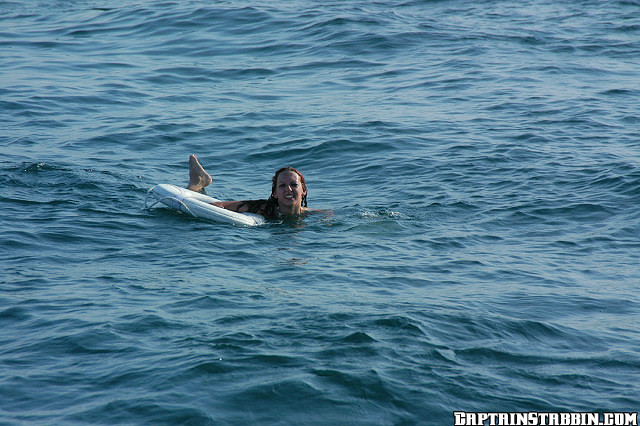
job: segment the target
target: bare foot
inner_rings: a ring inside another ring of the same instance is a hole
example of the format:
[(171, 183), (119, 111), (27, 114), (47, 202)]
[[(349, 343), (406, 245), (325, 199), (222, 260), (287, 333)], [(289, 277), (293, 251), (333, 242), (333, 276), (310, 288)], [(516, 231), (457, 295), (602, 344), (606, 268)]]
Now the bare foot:
[(190, 181), (187, 187), (187, 189), (198, 192), (200, 192), (207, 186), (211, 184), (212, 180), (211, 176), (206, 172), (199, 162), (195, 155), (190, 155), (189, 160), (189, 177)]

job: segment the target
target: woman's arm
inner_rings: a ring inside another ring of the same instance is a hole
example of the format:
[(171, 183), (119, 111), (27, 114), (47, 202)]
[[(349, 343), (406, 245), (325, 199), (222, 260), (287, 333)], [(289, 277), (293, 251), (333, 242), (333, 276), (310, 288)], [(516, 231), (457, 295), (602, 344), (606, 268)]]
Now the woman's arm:
[(246, 203), (242, 201), (221, 201), (223, 202), (219, 202), (211, 203), (212, 205), (236, 212), (245, 212), (247, 209)]
[(213, 203), (211, 203), (212, 205), (236, 212), (249, 212), (255, 213), (262, 214), (266, 200), (253, 200), (249, 201), (224, 201)]

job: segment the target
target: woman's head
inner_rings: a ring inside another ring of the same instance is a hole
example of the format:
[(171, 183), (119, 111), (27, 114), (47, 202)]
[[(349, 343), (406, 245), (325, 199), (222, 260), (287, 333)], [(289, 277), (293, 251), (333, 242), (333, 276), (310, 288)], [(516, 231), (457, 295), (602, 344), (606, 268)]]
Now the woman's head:
[(276, 171), (272, 179), (272, 192), (271, 197), (275, 199), (281, 208), (292, 207), (298, 206), (303, 207), (307, 207), (307, 189), (304, 177), (300, 171), (292, 167), (285, 167)]

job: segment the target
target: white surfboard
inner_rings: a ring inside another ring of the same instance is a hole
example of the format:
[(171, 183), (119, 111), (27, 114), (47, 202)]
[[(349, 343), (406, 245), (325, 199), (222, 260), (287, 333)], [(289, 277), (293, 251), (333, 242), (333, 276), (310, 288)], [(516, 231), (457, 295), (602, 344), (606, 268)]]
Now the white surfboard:
[[(245, 226), (254, 226), (264, 224), (266, 221), (262, 215), (250, 213), (239, 213), (209, 204), (221, 201), (201, 193), (196, 192), (170, 184), (158, 184), (150, 189), (145, 200), (145, 207), (149, 209), (160, 203), (171, 208), (191, 215), (195, 217), (207, 219), (219, 222)], [(147, 207), (147, 201), (150, 193), (158, 200), (149, 207)]]

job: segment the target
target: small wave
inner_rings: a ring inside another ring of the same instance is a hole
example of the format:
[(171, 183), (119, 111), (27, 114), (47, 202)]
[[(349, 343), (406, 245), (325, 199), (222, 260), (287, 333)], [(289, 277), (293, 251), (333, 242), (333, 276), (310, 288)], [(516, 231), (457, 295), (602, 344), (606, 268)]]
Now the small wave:
[(358, 214), (363, 219), (383, 219), (387, 218), (392, 219), (408, 219), (408, 217), (402, 213), (389, 210), (385, 210), (371, 211), (364, 211)]

